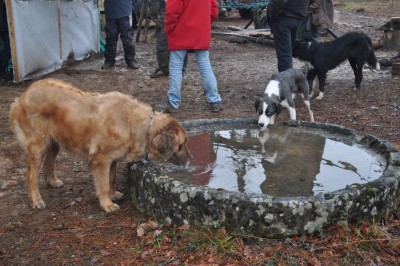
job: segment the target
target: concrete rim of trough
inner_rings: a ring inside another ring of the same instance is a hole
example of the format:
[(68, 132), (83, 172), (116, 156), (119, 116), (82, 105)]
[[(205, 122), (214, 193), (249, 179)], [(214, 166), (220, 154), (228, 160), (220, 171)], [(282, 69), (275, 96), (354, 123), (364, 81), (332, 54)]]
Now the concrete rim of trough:
[[(209, 226), (217, 228), (223, 227), (243, 233), (263, 237), (278, 238), (297, 235), (313, 234), (330, 225), (339, 224), (356, 223), (362, 221), (378, 221), (394, 212), (399, 207), (400, 199), (399, 183), (400, 179), (400, 152), (388, 142), (371, 135), (358, 133), (354, 130), (332, 124), (328, 124), (296, 121), (289, 126), (317, 129), (334, 134), (338, 134), (351, 138), (354, 142), (379, 152), (387, 159), (387, 166), (381, 177), (365, 184), (354, 184), (333, 192), (323, 193), (308, 197), (298, 197), (276, 198), (263, 194), (233, 192), (205, 187), (188, 185), (175, 180), (161, 173), (154, 167), (140, 163), (135, 163), (127, 165), (128, 187), (129, 195), (136, 208), (141, 212), (153, 215), (175, 225), (194, 224)], [(210, 120), (190, 120), (182, 123), (189, 133), (193, 129), (199, 129), (217, 125), (229, 125), (256, 124), (255, 119), (214, 119)]]

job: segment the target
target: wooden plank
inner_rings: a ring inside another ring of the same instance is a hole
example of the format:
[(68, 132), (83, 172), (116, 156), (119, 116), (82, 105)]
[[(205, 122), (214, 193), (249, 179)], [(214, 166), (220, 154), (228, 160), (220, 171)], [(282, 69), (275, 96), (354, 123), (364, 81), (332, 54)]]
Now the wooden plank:
[(256, 43), (265, 44), (274, 45), (274, 44), (273, 40), (262, 37), (256, 37), (241, 35), (236, 34), (232, 33), (222, 32), (213, 32), (212, 35), (214, 37), (221, 40), (225, 40), (238, 43), (242, 43), (248, 41), (254, 42)]

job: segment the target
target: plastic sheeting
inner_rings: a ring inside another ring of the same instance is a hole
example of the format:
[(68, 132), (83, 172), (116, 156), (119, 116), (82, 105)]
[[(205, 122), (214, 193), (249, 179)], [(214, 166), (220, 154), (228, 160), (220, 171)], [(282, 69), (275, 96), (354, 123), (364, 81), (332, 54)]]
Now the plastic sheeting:
[(97, 5), (97, 1), (89, 0), (72, 1), (66, 0), (55, 0), (51, 1), (33, 0), (7, 0), (9, 20), (13, 59), (14, 71), (14, 80), (18, 82), (23, 80), (34, 79), (61, 68), (66, 59), (81, 60), (93, 53), (100, 52), (99, 22), (99, 11)]

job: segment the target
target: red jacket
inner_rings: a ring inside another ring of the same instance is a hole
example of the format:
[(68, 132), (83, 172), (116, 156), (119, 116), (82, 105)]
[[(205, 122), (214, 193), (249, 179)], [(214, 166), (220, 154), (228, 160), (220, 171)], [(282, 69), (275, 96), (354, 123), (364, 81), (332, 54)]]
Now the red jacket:
[(165, 30), (168, 40), (168, 46), (169, 50), (208, 50), (210, 46), (211, 34), (211, 25), (218, 16), (218, 5), (217, 0), (166, 0), (165, 26)]

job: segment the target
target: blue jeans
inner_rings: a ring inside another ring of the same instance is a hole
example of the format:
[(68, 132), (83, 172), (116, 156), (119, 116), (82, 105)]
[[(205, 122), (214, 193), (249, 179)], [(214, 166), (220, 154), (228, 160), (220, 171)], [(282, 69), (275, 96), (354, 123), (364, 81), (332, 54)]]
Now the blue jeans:
[(298, 26), (299, 26), (301, 19), (294, 18), (290, 17), (282, 16), (275, 21), (270, 25), (271, 31), (273, 33), (278, 62), (278, 71), (281, 72), (293, 67), (292, 58), (292, 50), (294, 46), (296, 38)]
[[(169, 78), (169, 90), (167, 94), (168, 100), (171, 105), (175, 108), (178, 109), (181, 102), (181, 94), (182, 72), (185, 57), (187, 53), (187, 50), (177, 50), (175, 51), (170, 51)], [(209, 53), (208, 50), (194, 50), (197, 62), (203, 82), (204, 89), (208, 104), (209, 103), (221, 103), (221, 98), (218, 92), (217, 85), (217, 81), (212, 69), (209, 57)]]

